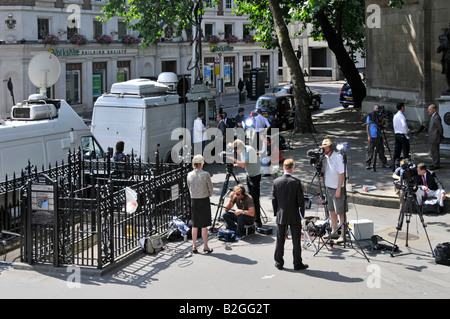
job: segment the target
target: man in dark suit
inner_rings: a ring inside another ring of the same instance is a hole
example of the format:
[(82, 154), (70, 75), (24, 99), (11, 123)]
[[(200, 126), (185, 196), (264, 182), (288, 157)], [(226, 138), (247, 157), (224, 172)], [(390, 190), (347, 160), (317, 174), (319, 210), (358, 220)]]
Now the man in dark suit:
[(445, 191), (443, 185), (434, 172), (427, 170), (425, 163), (421, 163), (417, 165), (417, 169), (418, 175), (415, 176), (418, 188), (416, 192), (417, 202), (420, 206), (427, 197), (435, 197), (438, 201), (440, 206), (442, 207), (445, 199)]
[(432, 103), (428, 108), (428, 112), (431, 117), (429, 122), (428, 135), (428, 140), (430, 147), (430, 153), (432, 160), (432, 166), (429, 168), (433, 170), (440, 168), (440, 144), (443, 138), (443, 128), (440, 115), (436, 111), (436, 106)]
[(304, 196), (300, 180), (292, 176), (295, 163), (293, 159), (286, 159), (283, 164), (284, 175), (274, 180), (272, 194), (272, 204), (275, 217), (276, 215), (277, 231), (277, 236), (276, 247), (274, 257), (275, 261), (275, 265), (279, 270), (283, 270), (284, 260), (284, 247), (288, 226), (291, 230), (293, 249), (293, 261), (295, 270), (307, 269), (309, 265), (303, 264), (301, 254), (301, 218), (299, 208), (304, 215), (305, 204), (304, 206)]

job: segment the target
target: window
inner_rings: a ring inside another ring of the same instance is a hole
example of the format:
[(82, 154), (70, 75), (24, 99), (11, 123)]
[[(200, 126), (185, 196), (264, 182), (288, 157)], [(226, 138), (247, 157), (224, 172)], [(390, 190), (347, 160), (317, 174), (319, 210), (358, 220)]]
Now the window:
[(117, 64), (117, 82), (121, 82), (128, 81), (130, 78), (130, 61), (118, 61)]
[(311, 48), (311, 67), (327, 67), (327, 55), (326, 48)]
[(262, 55), (261, 58), (261, 68), (265, 70), (266, 78), (265, 82), (268, 83), (270, 82), (270, 72), (269, 72), (271, 68), (270, 67), (270, 56), (268, 55)]
[(232, 9), (232, 0), (225, 0), (225, 9)]
[(210, 36), (214, 35), (214, 25), (212, 24), (205, 24), (204, 33), (205, 40), (208, 40)]
[(79, 29), (75, 27), (67, 27), (67, 39), (69, 40), (74, 36), (78, 34), (79, 34)]
[(250, 80), (250, 71), (253, 67), (253, 57), (251, 56), (243, 56), (243, 81), (245, 82), (248, 80)]
[(92, 85), (93, 93), (93, 99), (95, 102), (97, 98), (101, 96), (105, 91), (106, 93), (107, 63), (105, 62), (94, 62), (93, 65)]
[(243, 27), (243, 39), (244, 39), (248, 36), (250, 36), (250, 25), (248, 24), (244, 24)]
[(225, 38), (227, 38), (233, 35), (233, 25), (231, 24), (225, 24), (224, 27), (225, 34)]
[(82, 76), (81, 71), (81, 63), (67, 63), (66, 66), (66, 101), (70, 104), (79, 104), (82, 102), (81, 97), (81, 80)]
[(102, 35), (103, 33), (103, 26), (101, 22), (99, 21), (94, 20), (93, 23), (93, 37), (94, 39)]
[(93, 136), (84, 136), (82, 137), (81, 138), (81, 142), (83, 153), (84, 160), (85, 159), (93, 159), (104, 158), (104, 154), (102, 149), (99, 145), (98, 143)]
[(162, 61), (161, 63), (162, 69), (161, 67), (162, 72), (170, 72), (177, 73), (177, 61)]
[(234, 86), (235, 84), (234, 76), (235, 58), (233, 57), (224, 57), (224, 84), (227, 86)]
[(123, 36), (127, 35), (127, 26), (125, 22), (123, 21), (118, 21), (118, 37), (120, 40)]
[(38, 38), (39, 39), (43, 39), (45, 35), (46, 35), (50, 34), (49, 19), (43, 18), (38, 18), (37, 22)]

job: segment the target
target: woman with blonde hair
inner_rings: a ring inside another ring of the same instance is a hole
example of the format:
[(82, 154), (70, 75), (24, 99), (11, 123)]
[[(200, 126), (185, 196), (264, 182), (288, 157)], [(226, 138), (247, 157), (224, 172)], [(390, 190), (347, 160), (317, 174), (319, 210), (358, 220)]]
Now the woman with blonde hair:
[(211, 253), (213, 250), (208, 247), (207, 238), (208, 240), (208, 231), (207, 227), (211, 225), (211, 214), (210, 197), (212, 196), (213, 190), (211, 179), (209, 173), (203, 170), (204, 159), (202, 155), (195, 155), (192, 162), (194, 170), (188, 173), (187, 182), (191, 197), (191, 210), (192, 214), (191, 218), (192, 222), (192, 238), (193, 242), (192, 253), (198, 253), (197, 244), (198, 229), (200, 228), (203, 241), (203, 252), (207, 253)]

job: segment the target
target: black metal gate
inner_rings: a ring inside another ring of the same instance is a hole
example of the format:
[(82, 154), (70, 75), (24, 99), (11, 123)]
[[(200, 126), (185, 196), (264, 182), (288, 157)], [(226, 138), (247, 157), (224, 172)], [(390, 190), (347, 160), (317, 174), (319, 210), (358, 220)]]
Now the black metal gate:
[[(146, 163), (139, 161), (131, 161), (119, 164), (108, 161), (85, 160), (80, 151), (69, 155), (68, 162), (47, 170), (30, 172), (27, 179), (23, 181), (21, 206), (20, 231), (22, 235), (21, 256), (22, 262), (33, 263), (50, 263), (56, 266), (71, 264), (103, 268), (140, 247), (139, 242), (141, 238), (166, 231), (174, 216), (186, 220), (190, 215), (189, 194), (186, 182), (186, 177), (190, 167), (186, 164)], [(131, 213), (127, 211), (126, 192), (127, 187), (136, 193), (137, 210)]]

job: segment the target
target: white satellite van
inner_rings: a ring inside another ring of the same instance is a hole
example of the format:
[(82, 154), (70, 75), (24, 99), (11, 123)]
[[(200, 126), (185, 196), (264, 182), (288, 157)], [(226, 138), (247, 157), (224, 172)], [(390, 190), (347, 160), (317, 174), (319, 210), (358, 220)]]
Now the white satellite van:
[[(200, 111), (204, 113), (207, 120), (208, 116), (208, 101), (212, 96), (208, 89), (186, 94), (187, 98), (184, 114), (184, 103), (180, 101), (180, 97), (174, 89), (177, 85), (178, 79), (176, 74), (169, 72), (165, 72), (158, 77), (158, 81), (153, 81), (146, 79), (136, 79), (113, 84), (110, 93), (103, 94), (94, 104), (91, 127), (91, 131), (103, 149), (114, 148), (117, 141), (122, 140), (125, 145), (124, 153), (132, 153), (144, 161), (154, 162), (157, 149), (159, 151), (160, 159), (166, 162), (176, 162), (176, 159), (172, 158), (172, 147), (179, 142), (179, 135), (175, 129), (182, 129), (185, 122), (187, 131), (191, 134), (193, 123)], [(189, 136), (189, 146), (192, 140)]]
[(82, 148), (85, 158), (103, 157), (103, 151), (92, 135), (89, 128), (65, 100), (49, 99), (45, 96), (45, 88), (54, 84), (59, 77), (59, 62), (56, 56), (48, 52), (43, 52), (33, 58), (30, 62), (29, 69), (29, 77), (36, 86), (41, 88), (41, 94), (33, 94), (26, 100), (13, 106), (10, 119), (0, 119), (0, 181), (5, 180), (6, 174), (10, 180), (14, 172), (18, 178), (22, 170), (30, 164), (36, 166), (39, 171), (42, 167), (48, 168), (50, 164), (53, 168), (56, 163), (67, 162), (69, 150), (73, 151)]
[(92, 135), (88, 127), (70, 106), (63, 100), (36, 100), (30, 99), (20, 105), (13, 106), (11, 113), (12, 120), (0, 120), (0, 181), (4, 180), (6, 173), (10, 179), (14, 171), (18, 177), (22, 169), (26, 167), (29, 162), (40, 170), (42, 166), (47, 169), (50, 163), (52, 167), (57, 163), (66, 162), (69, 150), (74, 151), (81, 147), (86, 158), (103, 157), (103, 151)]

